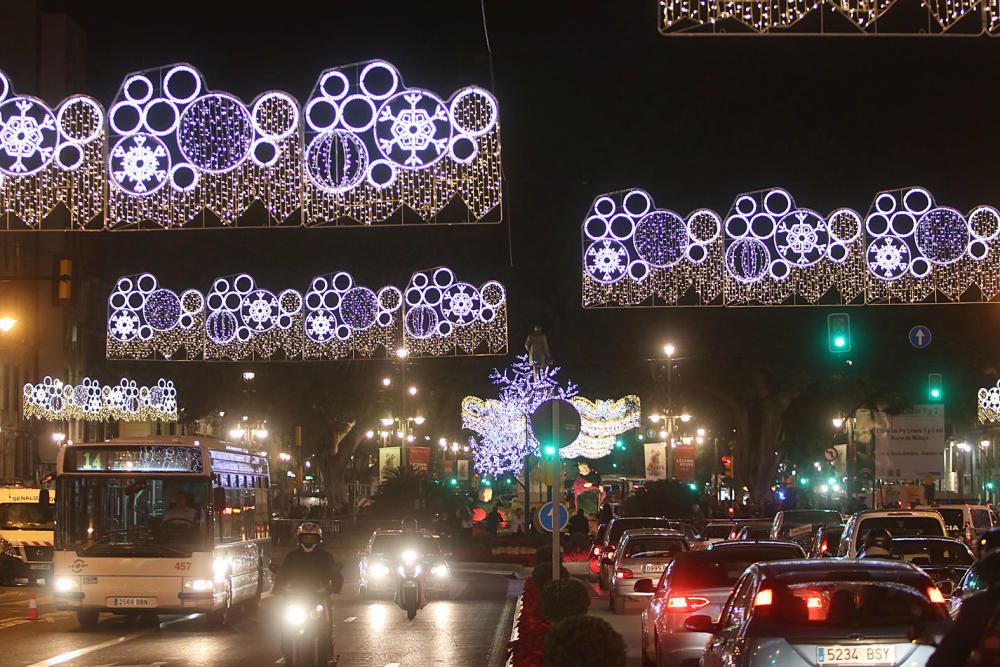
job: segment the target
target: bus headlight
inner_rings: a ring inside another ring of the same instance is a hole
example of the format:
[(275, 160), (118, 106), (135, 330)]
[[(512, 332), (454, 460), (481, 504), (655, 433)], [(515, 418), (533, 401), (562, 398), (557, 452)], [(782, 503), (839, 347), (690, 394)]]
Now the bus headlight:
[(184, 588), (190, 591), (197, 592), (205, 592), (214, 590), (214, 584), (213, 580), (205, 579), (189, 579), (184, 582)]
[(222, 558), (215, 558), (213, 561), (213, 568), (214, 580), (217, 582), (224, 582), (229, 570), (229, 560)]
[(445, 564), (439, 564), (431, 567), (431, 574), (436, 577), (445, 577), (449, 575), (449, 567)]
[(288, 624), (294, 626), (301, 626), (307, 621), (307, 613), (305, 609), (298, 605), (293, 604), (286, 607), (285, 619)]
[(380, 578), (384, 577), (388, 575), (390, 571), (386, 565), (380, 563), (376, 563), (371, 566), (370, 571), (372, 578)]
[(78, 580), (70, 577), (59, 577), (54, 580), (54, 590), (58, 593), (68, 593), (78, 591), (80, 587)]

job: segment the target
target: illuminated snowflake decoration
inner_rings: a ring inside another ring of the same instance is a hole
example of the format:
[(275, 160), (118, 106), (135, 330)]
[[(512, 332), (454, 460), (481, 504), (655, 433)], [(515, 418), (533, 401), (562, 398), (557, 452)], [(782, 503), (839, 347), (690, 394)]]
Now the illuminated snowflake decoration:
[(406, 91), (386, 101), (379, 111), (376, 123), (376, 134), (379, 150), (385, 158), (404, 168), (419, 168), (428, 166), (436, 162), (444, 156), (451, 138), (451, 125), (447, 108), (439, 98), (425, 91)]
[(458, 283), (448, 287), (443, 294), (442, 314), (446, 320), (458, 325), (464, 325), (470, 323), (474, 318), (479, 316), (482, 306), (482, 300), (479, 291), (467, 283)]
[(58, 134), (53, 113), (41, 104), (27, 98), (14, 98), (0, 105), (0, 152), (7, 157), (0, 162), (0, 171), (14, 175), (34, 173), (46, 166), (52, 160), (58, 140)]
[(606, 239), (594, 243), (586, 250), (585, 259), (587, 272), (596, 279), (605, 283), (615, 282), (624, 276), (627, 267), (628, 253), (624, 246), (619, 242), (612, 240)]
[(133, 311), (127, 310), (118, 310), (113, 314), (109, 320), (109, 333), (115, 338), (124, 342), (130, 341), (138, 335), (139, 325), (139, 315)]
[(307, 337), (311, 340), (317, 343), (325, 343), (334, 337), (338, 324), (336, 317), (333, 313), (323, 310), (311, 312), (305, 317), (305, 332)]
[(775, 241), (778, 252), (784, 259), (799, 267), (811, 266), (823, 259), (826, 254), (829, 243), (826, 220), (820, 214), (806, 210), (797, 210), (779, 220), (775, 233)]
[(909, 250), (901, 239), (889, 236), (873, 240), (868, 249), (868, 264), (873, 273), (884, 279), (894, 280), (902, 276), (909, 266)]
[(158, 190), (167, 182), (168, 170), (170, 162), (166, 146), (160, 139), (154, 136), (140, 133), (121, 139), (111, 151), (109, 158), (110, 173), (115, 183), (127, 191), (139, 195), (150, 194)]
[(259, 332), (268, 330), (275, 326), (280, 310), (277, 298), (265, 290), (256, 290), (244, 298), (242, 302), (242, 312), (243, 318), (253, 330)]
[(98, 381), (85, 377), (79, 385), (64, 384), (61, 380), (47, 376), (38, 384), (26, 384), (23, 389), (23, 417), (51, 421), (79, 420), (96, 421), (178, 421), (177, 392), (172, 381), (161, 379), (153, 386), (139, 386), (134, 380), (123, 379), (116, 385), (101, 385)]

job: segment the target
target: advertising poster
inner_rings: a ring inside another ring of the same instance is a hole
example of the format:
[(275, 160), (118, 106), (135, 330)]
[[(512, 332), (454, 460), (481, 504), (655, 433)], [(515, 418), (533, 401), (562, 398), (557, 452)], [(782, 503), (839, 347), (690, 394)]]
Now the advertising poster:
[(674, 478), (683, 482), (689, 482), (694, 480), (695, 472), (695, 464), (696, 448), (694, 444), (689, 444), (677, 443), (673, 449), (674, 461)]
[(457, 476), (460, 480), (465, 481), (469, 481), (469, 460), (465, 459), (457, 460)]
[(426, 474), (429, 472), (430, 456), (430, 447), (415, 446), (417, 447), (408, 447), (407, 451), (409, 464), (416, 472)]
[(380, 480), (385, 480), (387, 475), (387, 471), (391, 469), (398, 470), (400, 463), (401, 447), (383, 447), (379, 449), (379, 470)]
[(650, 481), (667, 479), (667, 471), (666, 448), (665, 443), (648, 443), (644, 443), (645, 465), (645, 479)]
[(919, 405), (905, 413), (885, 416), (884, 420), (878, 419), (874, 430), (876, 459), (876, 478), (889, 481), (921, 481), (928, 478), (939, 479), (943, 476), (943, 453), (945, 446), (944, 405)]

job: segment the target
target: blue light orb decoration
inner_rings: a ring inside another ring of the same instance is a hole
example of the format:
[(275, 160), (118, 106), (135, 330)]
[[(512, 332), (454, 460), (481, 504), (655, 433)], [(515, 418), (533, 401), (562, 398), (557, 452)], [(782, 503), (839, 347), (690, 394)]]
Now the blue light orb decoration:
[(344, 294), (341, 300), (340, 312), (344, 322), (354, 330), (366, 330), (374, 324), (379, 311), (379, 300), (373, 291), (364, 287), (355, 287)]
[(248, 109), (239, 99), (224, 93), (214, 93), (199, 98), (186, 107), (181, 115), (177, 132), (178, 148), (187, 161), (203, 171), (215, 174), (225, 173), (239, 166), (249, 156), (255, 133), (253, 120)]
[(761, 240), (746, 237), (735, 241), (727, 249), (725, 255), (726, 268), (730, 276), (741, 283), (748, 284), (758, 281), (767, 273), (770, 263), (770, 257), (766, 246)]
[(235, 339), (239, 325), (236, 317), (231, 311), (223, 310), (219, 310), (209, 314), (205, 322), (205, 329), (207, 337), (214, 343), (220, 345), (225, 345), (231, 342)]
[(173, 291), (166, 289), (159, 289), (146, 296), (143, 308), (143, 315), (147, 324), (154, 330), (160, 332), (168, 331), (178, 324), (181, 314), (181, 304), (180, 299)]
[(417, 339), (426, 339), (431, 337), (437, 332), (438, 320), (437, 314), (433, 308), (425, 305), (421, 305), (407, 311), (405, 318), (405, 324), (408, 334)]
[(354, 133), (338, 129), (319, 134), (310, 142), (306, 150), (305, 163), (306, 172), (312, 182), (322, 191), (333, 193), (343, 192), (357, 186), (365, 177), (369, 160), (368, 152), (360, 138)]
[(658, 268), (666, 268), (675, 265), (685, 257), (689, 238), (685, 221), (673, 212), (662, 210), (655, 210), (641, 219), (635, 229), (633, 238), (637, 255), (649, 264)]
[(939, 207), (931, 210), (921, 216), (917, 223), (915, 234), (915, 243), (920, 252), (931, 262), (938, 265), (946, 265), (958, 261), (965, 253), (970, 241), (970, 229), (967, 221), (959, 212), (951, 208)]

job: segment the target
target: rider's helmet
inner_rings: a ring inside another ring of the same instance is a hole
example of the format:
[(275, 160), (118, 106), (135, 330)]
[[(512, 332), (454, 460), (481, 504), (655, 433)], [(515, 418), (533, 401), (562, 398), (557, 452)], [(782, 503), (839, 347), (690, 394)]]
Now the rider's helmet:
[(304, 551), (308, 553), (313, 551), (319, 544), (322, 540), (322, 531), (318, 524), (311, 522), (304, 522), (297, 527), (296, 534), (296, 538), (299, 545)]
[(989, 554), (1000, 549), (1000, 525), (989, 529), (979, 535), (975, 542), (977, 557), (981, 559), (985, 558)]
[(892, 538), (888, 530), (881, 528), (870, 530), (865, 537), (864, 544), (865, 550), (876, 548), (884, 549), (888, 552), (890, 550)]
[(412, 534), (418, 532), (418, 523), (416, 519), (412, 517), (405, 517), (401, 522), (401, 528), (404, 533)]

